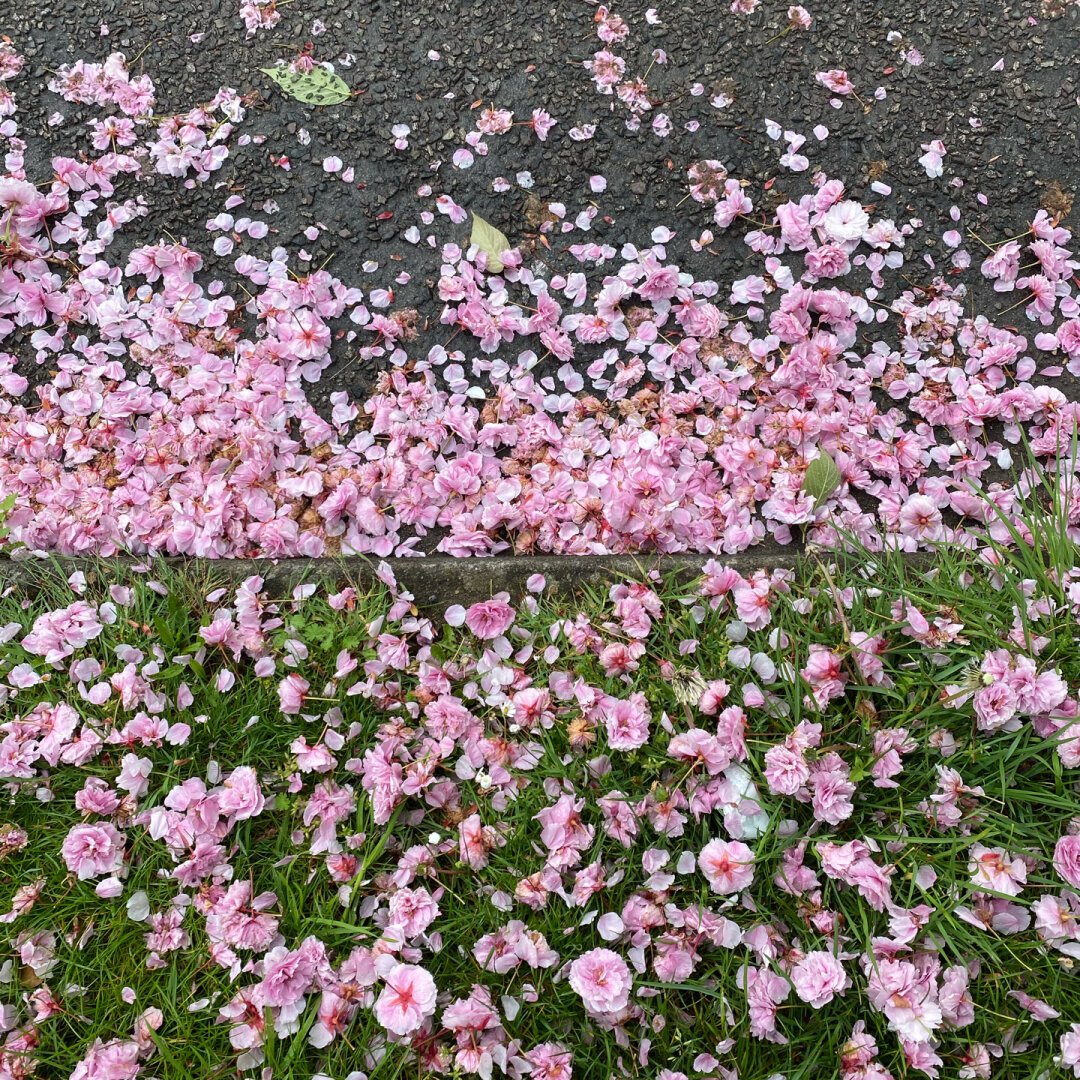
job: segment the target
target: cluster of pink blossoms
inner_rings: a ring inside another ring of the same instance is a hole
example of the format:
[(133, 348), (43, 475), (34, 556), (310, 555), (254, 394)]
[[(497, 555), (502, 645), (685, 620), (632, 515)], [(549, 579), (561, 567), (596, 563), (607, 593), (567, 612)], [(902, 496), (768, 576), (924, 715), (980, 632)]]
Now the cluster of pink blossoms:
[[(148, 74), (131, 78), (124, 55), (114, 52), (101, 64), (80, 61), (61, 67), (47, 87), (68, 101), (119, 110), (121, 117), (114, 114), (91, 122), (93, 147), (99, 151), (114, 151), (119, 172), (138, 172), (147, 158), (152, 161), (157, 173), (183, 179), (193, 172), (195, 181), (201, 182), (220, 169), (229, 153), (227, 144), (236, 124), (244, 118), (245, 111), (239, 96), (234, 90), (224, 88), (209, 102), (190, 111), (155, 120), (152, 115), (156, 101), (155, 87)], [(155, 137), (139, 143), (139, 127), (156, 123)], [(119, 148), (131, 148), (129, 153), (119, 154)], [(81, 191), (83, 186), (76, 184), (74, 190)]]
[(273, 29), (281, 19), (281, 13), (277, 7), (277, 0), (242, 0), (239, 9), (239, 14), (244, 23), (249, 39), (261, 30)]
[[(452, 153), (451, 162), (456, 169), (464, 170), (472, 167), (477, 156), (484, 157), (489, 154), (489, 145), (484, 136), (499, 136), (507, 134), (517, 124), (530, 127), (540, 142), (546, 142), (549, 134), (558, 122), (543, 106), (533, 109), (530, 120), (514, 122), (512, 111), (492, 105), (479, 112), (474, 129), (466, 133), (464, 146), (459, 147)], [(495, 190), (501, 191), (510, 189), (507, 181), (501, 179), (495, 182)], [(398, 149), (404, 149), (408, 144), (400, 145), (410, 131), (406, 126), (402, 125), (404, 132), (396, 145)], [(399, 126), (395, 126), (393, 133), (397, 136)]]
[[(601, 4), (594, 15), (596, 32), (602, 46), (583, 65), (590, 74), (597, 89), (601, 94), (614, 97), (624, 106), (629, 114), (625, 122), (628, 131), (638, 131), (644, 117), (652, 112), (654, 103), (654, 92), (647, 81), (648, 75), (654, 66), (667, 64), (667, 55), (663, 49), (652, 49), (647, 70), (642, 75), (632, 76), (627, 74), (627, 60), (613, 50), (613, 46), (626, 43), (630, 35), (630, 26), (623, 17)], [(666, 113), (660, 112), (652, 116), (651, 127), (654, 134), (665, 139), (674, 128), (671, 119)], [(658, 23), (659, 17), (654, 9), (650, 9), (646, 21)], [(593, 131), (580, 131), (578, 139), (590, 138)], [(691, 121), (691, 130), (696, 130), (697, 122)]]
[[(683, 271), (671, 252), (676, 234), (658, 227), (648, 247), (571, 244), (580, 269), (542, 278), (515, 252), (492, 274), (483, 253), (427, 235), (443, 260), (438, 289), (448, 341), (416, 359), (419, 313), (394, 306), (392, 288), (354, 289), (323, 270), (295, 276), (285, 250), (258, 251), (267, 223), (238, 213), (237, 195), (209, 225), (248, 293), (239, 299), (225, 282), (201, 282), (202, 256), (176, 242), (135, 248), (123, 266), (109, 264), (106, 251), (125, 224), (150, 212), (145, 200), (120, 191), (152, 170), (196, 183), (220, 167), (243, 106), (236, 92), (223, 89), (208, 105), (159, 121), (155, 138), (140, 142), (155, 90), (115, 54), (102, 64), (78, 62), (62, 69), (51, 85), (67, 98), (111, 110), (91, 132), (97, 157), (53, 159), (55, 177), (44, 191), (27, 180), (15, 121), (4, 121), (6, 176), (0, 180), (0, 221), (7, 258), (0, 286), (0, 373), (0, 492), (17, 498), (8, 522), (13, 538), (36, 550), (241, 555), (415, 554), (431, 546), (455, 555), (527, 552), (740, 551), (766, 538), (836, 544), (843, 530), (872, 547), (1005, 538), (1020, 488), (993, 481), (983, 497), (971, 491), (993, 467), (1009, 467), (1022, 441), (1050, 460), (1075, 432), (1077, 407), (1043, 379), (1080, 366), (1080, 306), (1073, 295), (1070, 233), (1040, 210), (1025, 248), (1011, 240), (983, 260), (980, 272), (1000, 290), (1024, 291), (1027, 317), (1041, 326), (1033, 340), (968, 310), (964, 286), (943, 279), (882, 304), (886, 278), (900, 270), (917, 223), (875, 217), (836, 180), (813, 172), (809, 190), (758, 219), (745, 187), (712, 158), (690, 164), (691, 192), (726, 230), (743, 223), (756, 271), (725, 286)], [(343, 347), (384, 368), (366, 402), (335, 392), (324, 414), (306, 396)], [(803, 491), (805, 469), (822, 452), (837, 462), (843, 482), (822, 506)], [(424, 186), (421, 224), (465, 222), (464, 208)], [(554, 203), (541, 234), (588, 229), (596, 208), (574, 213)], [(950, 273), (972, 266), (957, 229), (946, 234)], [(476, 134), (504, 132), (513, 116), (492, 106), (481, 114)], [(601, 8), (597, 25), (606, 45), (624, 40), (626, 24)], [(838, 279), (857, 272), (870, 276), (872, 291), (846, 291)], [(53, 367), (57, 376), (30, 388), (27, 363)], [(5, 79), (18, 76), (17, 54), (7, 51)], [(246, 313), (258, 327), (248, 338), (238, 324)]]

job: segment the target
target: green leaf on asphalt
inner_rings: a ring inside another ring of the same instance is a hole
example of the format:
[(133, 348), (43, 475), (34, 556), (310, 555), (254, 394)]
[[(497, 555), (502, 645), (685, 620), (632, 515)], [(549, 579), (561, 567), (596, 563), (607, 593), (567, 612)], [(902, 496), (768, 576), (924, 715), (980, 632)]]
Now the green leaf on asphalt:
[(832, 457), (822, 449), (819, 454), (809, 465), (804, 475), (802, 489), (809, 496), (813, 498), (816, 506), (821, 506), (842, 482), (842, 476)]
[(262, 68), (261, 71), (270, 77), (281, 89), (284, 93), (303, 103), (316, 106), (324, 106), (340, 104), (349, 99), (351, 91), (343, 79), (326, 68), (318, 66), (307, 72), (296, 72), (286, 65), (281, 66)]
[(478, 215), (473, 213), (473, 226), (470, 243), (474, 244), (487, 254), (487, 263), (488, 269), (496, 273), (500, 272), (504, 265), (500, 257), (502, 253), (511, 250), (512, 246), (504, 234)]

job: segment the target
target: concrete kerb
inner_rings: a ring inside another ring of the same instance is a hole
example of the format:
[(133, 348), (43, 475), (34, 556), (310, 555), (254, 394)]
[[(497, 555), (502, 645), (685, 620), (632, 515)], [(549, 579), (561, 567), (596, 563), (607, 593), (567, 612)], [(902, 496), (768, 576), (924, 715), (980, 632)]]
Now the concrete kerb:
[[(50, 569), (66, 578), (77, 571), (118, 581), (128, 578), (135, 566), (159, 566), (173, 570), (195, 569), (224, 584), (241, 581), (255, 574), (262, 577), (268, 594), (286, 596), (298, 583), (317, 582), (339, 588), (346, 584), (372, 585), (380, 561), (389, 565), (401, 587), (412, 593), (420, 610), (436, 614), (453, 603), (467, 605), (504, 591), (519, 599), (531, 575), (544, 575), (548, 590), (567, 595), (604, 587), (622, 580), (639, 580), (653, 570), (687, 580), (697, 577), (710, 558), (747, 576), (758, 570), (793, 569), (807, 559), (798, 552), (758, 554), (751, 551), (728, 555), (656, 555), (528, 556), (462, 559), (444, 556), (377, 559), (362, 557), (295, 559), (232, 559), (210, 560), (171, 558), (149, 560), (125, 556), (109, 558), (56, 556), (45, 559), (0, 559), (0, 587), (33, 588)], [(933, 556), (923, 554), (904, 556), (913, 568), (927, 566)]]

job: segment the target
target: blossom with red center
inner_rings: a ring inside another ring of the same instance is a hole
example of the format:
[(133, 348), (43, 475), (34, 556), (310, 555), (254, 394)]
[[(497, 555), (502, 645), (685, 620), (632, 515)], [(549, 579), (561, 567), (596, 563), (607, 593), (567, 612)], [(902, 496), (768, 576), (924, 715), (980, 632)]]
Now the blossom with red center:
[(434, 1014), (436, 1006), (436, 985), (430, 973), (416, 965), (399, 963), (393, 966), (384, 977), (385, 986), (374, 1006), (376, 1018), (387, 1029), (397, 1035), (407, 1035), (419, 1029), (428, 1017)]
[(836, 94), (843, 95), (851, 94), (854, 90), (854, 86), (845, 70), (841, 69), (831, 69), (825, 71), (817, 72), (815, 76), (816, 81)]
[(1002, 848), (988, 848), (980, 843), (975, 843), (970, 850), (971, 860), (968, 867), (971, 873), (971, 883), (977, 889), (985, 889), (991, 892), (998, 892), (1010, 896), (1019, 896), (1027, 880), (1027, 866), (1021, 859), (1016, 859)]
[(941, 512), (931, 498), (924, 495), (913, 495), (901, 507), (899, 518), (900, 534), (923, 542), (939, 540), (943, 532)]
[(722, 895), (740, 892), (751, 884), (754, 876), (754, 854), (747, 845), (739, 841), (730, 842), (717, 839), (707, 843), (698, 856), (698, 865), (713, 891)]

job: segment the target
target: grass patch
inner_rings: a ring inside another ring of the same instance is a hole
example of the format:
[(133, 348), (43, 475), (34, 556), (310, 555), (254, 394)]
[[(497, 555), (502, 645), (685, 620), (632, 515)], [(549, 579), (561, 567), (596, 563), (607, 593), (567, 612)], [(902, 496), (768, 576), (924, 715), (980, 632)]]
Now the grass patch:
[[(1048, 934), (1039, 901), (1080, 905), (1051, 862), (1058, 838), (1080, 827), (1080, 799), (1064, 745), (1080, 679), (1073, 542), (1052, 512), (1024, 542), (981, 554), (944, 549), (929, 570), (887, 553), (834, 564), (811, 558), (793, 578), (650, 580), (622, 594), (526, 600), (504, 633), (482, 642), (465, 626), (427, 620), (388, 588), (336, 596), (308, 588), (283, 601), (159, 567), (117, 583), (104, 563), (73, 589), (52, 571), (0, 600), (5, 711), (4, 898), (33, 885), (37, 900), (6, 927), (7, 1069), (76, 1076), (96, 1040), (135, 1045), (132, 1067), (162, 1078), (225, 1076), (260, 1067), (285, 1077), (539, 1071), (552, 1043), (572, 1054), (574, 1077), (656, 1076), (663, 1068), (697, 1076), (854, 1076), (852, 1032), (874, 1037), (879, 1066), (895, 1075), (1039, 1075), (1052, 1068), (1077, 1009), (1074, 937)], [(263, 999), (268, 950), (234, 947), (228, 961), (206, 918), (230, 886), (243, 881), (272, 898), (273, 949), (319, 953), (291, 1012)], [(969, 695), (989, 683), (980, 666), (1001, 649), (1063, 679), (1069, 695), (1045, 715), (1023, 711), (994, 731), (981, 727)], [(766, 755), (803, 725), (820, 725), (819, 742), (804, 755), (814, 770), (833, 760), (852, 786), (849, 812), (831, 821), (811, 781), (789, 796), (773, 791)], [(567, 977), (570, 961), (599, 946), (619, 954), (633, 974), (633, 995), (619, 1014), (590, 1015)], [(424, 967), (438, 987), (438, 1007), (416, 1031), (392, 1036), (374, 1008), (393, 962)], [(913, 1042), (874, 990), (890, 958), (915, 966), (932, 1001), (927, 1037)], [(62, 854), (70, 830), (83, 823), (114, 823), (125, 843), (117, 872), (77, 879)], [(694, 861), (708, 841), (740, 833), (753, 852), (754, 883), (741, 893), (717, 895)], [(204, 809), (210, 825), (199, 835), (176, 793), (194, 782), (210, 802), (240, 767), (254, 769), (263, 806), (249, 817)], [(745, 751), (717, 773), (671, 754), (671, 737), (695, 729), (722, 736), (732, 707), (745, 709)], [(93, 613), (101, 631), (52, 664), (25, 641), (39, 619), (78, 602)], [(519, 919), (558, 960), (486, 970), (472, 953), (484, 936), (504, 934)], [(858, 842), (888, 879), (888, 904), (873, 904), (854, 882), (826, 871), (821, 851)], [(60, 759), (85, 728), (102, 741), (84, 762), (43, 759), (41, 715), (64, 703), (77, 710), (80, 726), (60, 740)], [(604, 703), (641, 693), (648, 708), (649, 740), (632, 751), (609, 750)], [(839, 958), (849, 983), (820, 1011), (800, 998), (795, 970), (814, 951)], [(538, 817), (563, 797), (580, 803), (582, 835), (576, 845), (549, 845)], [(421, 931), (405, 934), (393, 921), (393, 897), (424, 888), (439, 912)], [(786, 984), (762, 1038), (746, 991), (748, 968)], [(180, 906), (179, 944), (148, 968), (147, 919)], [(972, 872), (973, 850), (999, 852), (1018, 877), (1016, 895), (992, 889)], [(447, 1007), (471, 994), (497, 1015), (475, 1030), (447, 1023)], [(949, 825), (933, 819), (944, 767), (958, 772), (964, 787)], [(75, 798), (92, 777), (120, 799), (110, 813), (81, 813)], [(471, 819), (487, 830), (483, 866), (463, 861), (460, 836)], [(253, 994), (250, 1039), (221, 1011), (242, 992)], [(907, 732), (896, 775), (882, 771), (881, 733)], [(632, 838), (606, 827), (602, 807), (621, 801), (634, 821)], [(289, 675), (304, 680), (299, 712), (283, 713), (279, 684)], [(133, 756), (151, 765), (143, 791), (118, 788)], [(534, 722), (514, 711), (530, 687), (549, 694)], [(811, 663), (811, 647), (832, 657), (835, 697)], [(1038, 1021), (1012, 992), (1042, 1000), (1061, 1016)], [(330, 828), (316, 810), (328, 790), (344, 807)], [(221, 850), (183, 876), (200, 838)], [(874, 638), (878, 670), (861, 664), (865, 637)], [(715, 710), (701, 694), (728, 685)], [(318, 1032), (339, 999), (338, 1026)], [(744, 768), (742, 789), (727, 769)]]

